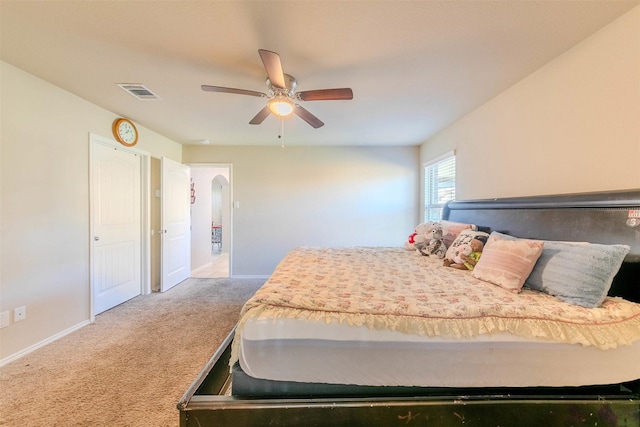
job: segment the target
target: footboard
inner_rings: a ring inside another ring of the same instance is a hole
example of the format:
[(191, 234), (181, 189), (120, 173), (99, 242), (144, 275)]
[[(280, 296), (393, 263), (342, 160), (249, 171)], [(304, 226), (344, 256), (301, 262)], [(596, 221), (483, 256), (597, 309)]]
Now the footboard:
[(479, 426), (514, 425), (515, 421), (520, 426), (564, 425), (619, 426), (637, 427), (640, 423), (640, 384), (619, 385), (615, 393), (603, 395), (579, 392), (563, 395), (537, 395), (512, 393), (492, 394), (479, 390), (475, 393), (419, 395), (406, 397), (288, 398), (253, 399), (233, 397), (229, 394), (231, 378), (229, 372), (230, 349), (234, 331), (232, 331), (178, 403), (181, 427), (228, 426), (364, 426), (423, 425), (456, 426), (468, 425)]

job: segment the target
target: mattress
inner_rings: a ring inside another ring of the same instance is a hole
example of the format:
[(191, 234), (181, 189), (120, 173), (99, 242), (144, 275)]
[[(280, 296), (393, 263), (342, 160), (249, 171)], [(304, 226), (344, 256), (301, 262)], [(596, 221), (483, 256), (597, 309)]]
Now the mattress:
[(485, 334), (466, 339), (450, 339), (402, 333), (397, 331), (373, 329), (363, 326), (295, 319), (268, 319), (252, 318), (245, 323), (240, 343), (239, 362), (242, 369), (249, 376), (262, 379), (309, 383), (344, 384), (371, 386), (442, 387), (565, 387), (612, 384), (640, 379), (640, 341), (606, 350), (577, 344), (558, 343), (515, 336), (508, 333)]
[(517, 294), (477, 279), (467, 272), (443, 267), (440, 259), (420, 257), (398, 248), (297, 248), (289, 253), (266, 283), (243, 307), (232, 347), (230, 368), (238, 361), (244, 373), (258, 379), (306, 383), (345, 384), (365, 386), (433, 387), (566, 387), (620, 383), (640, 379), (640, 305), (618, 298), (607, 297), (600, 308), (589, 309), (569, 304), (544, 293), (526, 289)]

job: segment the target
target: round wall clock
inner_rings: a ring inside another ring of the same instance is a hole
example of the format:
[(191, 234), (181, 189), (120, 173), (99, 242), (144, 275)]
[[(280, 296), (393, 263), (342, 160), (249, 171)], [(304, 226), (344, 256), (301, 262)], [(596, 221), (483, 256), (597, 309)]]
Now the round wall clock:
[(129, 120), (125, 118), (120, 118), (115, 120), (113, 124), (113, 133), (117, 141), (124, 145), (129, 147), (133, 146), (137, 143), (138, 139), (138, 133), (137, 129), (133, 123)]

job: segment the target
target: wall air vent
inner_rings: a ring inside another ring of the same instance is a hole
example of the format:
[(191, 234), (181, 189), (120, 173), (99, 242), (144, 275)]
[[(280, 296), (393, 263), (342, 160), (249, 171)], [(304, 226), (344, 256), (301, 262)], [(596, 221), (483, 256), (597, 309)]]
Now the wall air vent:
[(133, 96), (140, 100), (161, 100), (161, 98), (152, 92), (147, 88), (143, 85), (139, 84), (126, 83), (122, 84), (116, 84), (121, 88), (129, 93)]

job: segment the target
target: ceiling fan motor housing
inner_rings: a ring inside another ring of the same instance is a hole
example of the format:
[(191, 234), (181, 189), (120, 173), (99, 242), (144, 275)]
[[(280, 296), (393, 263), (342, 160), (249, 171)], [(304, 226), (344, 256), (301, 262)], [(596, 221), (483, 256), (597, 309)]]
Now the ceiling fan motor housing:
[(274, 87), (269, 78), (266, 79), (266, 83), (268, 87), (271, 96), (278, 95), (284, 95), (292, 98), (294, 94), (297, 87), (297, 83), (296, 79), (292, 76), (285, 73), (284, 78), (286, 88), (282, 89), (280, 88)]

